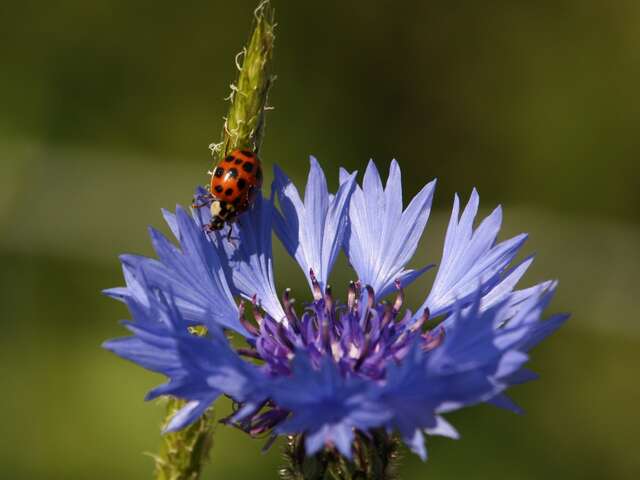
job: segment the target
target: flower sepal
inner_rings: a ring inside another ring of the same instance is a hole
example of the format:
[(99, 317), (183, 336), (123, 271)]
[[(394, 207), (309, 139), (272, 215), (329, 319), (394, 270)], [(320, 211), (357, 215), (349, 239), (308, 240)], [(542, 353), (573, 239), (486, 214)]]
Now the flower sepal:
[(284, 480), (322, 480), (328, 478), (343, 480), (392, 480), (397, 478), (396, 470), (399, 457), (399, 440), (382, 429), (376, 429), (367, 433), (357, 432), (353, 446), (353, 457), (349, 459), (339, 453), (337, 449), (330, 445), (320, 452), (310, 456), (306, 455), (304, 435), (289, 436), (284, 451), (285, 466), (280, 470), (280, 478)]

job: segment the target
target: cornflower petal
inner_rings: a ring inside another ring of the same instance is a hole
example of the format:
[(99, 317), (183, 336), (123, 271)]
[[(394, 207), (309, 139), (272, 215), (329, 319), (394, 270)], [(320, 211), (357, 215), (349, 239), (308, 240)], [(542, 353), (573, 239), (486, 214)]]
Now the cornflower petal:
[(425, 428), (425, 433), (434, 436), (441, 436), (452, 439), (459, 439), (460, 435), (456, 429), (440, 415), (436, 415), (435, 418), (436, 423), (433, 427)]
[[(176, 219), (178, 230), (178, 238), (181, 249), (177, 248), (155, 229), (151, 229), (152, 242), (165, 272), (156, 269), (156, 275), (149, 276), (150, 285), (166, 291), (173, 291), (177, 297), (184, 296), (183, 300), (202, 313), (203, 323), (209, 327), (211, 323), (232, 329), (242, 334), (247, 334), (239, 319), (239, 312), (227, 282), (224, 270), (218, 253), (212, 248), (203, 230), (184, 209), (178, 207), (176, 211)], [(150, 265), (149, 261), (142, 265)]]
[[(209, 237), (217, 250), (225, 271), (231, 291), (236, 295), (240, 295), (249, 300), (256, 298), (260, 306), (274, 318), (280, 320), (284, 318), (285, 314), (275, 289), (273, 272), (272, 236), (273, 210), (273, 198), (265, 199), (260, 192), (256, 198), (253, 206), (239, 217), (236, 223), (232, 227), (230, 238), (226, 233), (216, 232), (210, 233)], [(201, 208), (193, 210), (197, 223), (203, 227), (209, 223), (211, 219), (209, 208)], [(167, 223), (172, 224), (170, 216)], [(196, 195), (204, 193), (200, 190)]]
[[(345, 241), (345, 250), (348, 258), (362, 284), (371, 286), (381, 299), (396, 288), (395, 282), (399, 281), (404, 287), (430, 267), (426, 267), (417, 271), (404, 269), (413, 256), (428, 220), (436, 182), (435, 180), (426, 185), (412, 200), (403, 213), (402, 189), (400, 168), (394, 159), (390, 166), (387, 183), (384, 189), (377, 169), (374, 163), (370, 161), (364, 176), (362, 189), (357, 185), (352, 196), (349, 210), (350, 222)], [(348, 178), (345, 171), (341, 171), (342, 180)]]
[(275, 178), (274, 187), (279, 200), (280, 212), (275, 211), (275, 221), (274, 225), (276, 233), (290, 255), (296, 259), (308, 280), (309, 286), (313, 289), (313, 272), (322, 290), (326, 287), (329, 275), (340, 250), (348, 221), (348, 207), (355, 183), (355, 173), (340, 185), (337, 193), (333, 196), (329, 194), (324, 173), (315, 158), (310, 158), (310, 170), (303, 203), (296, 187), (278, 166), (274, 167)]
[(526, 352), (541, 340), (545, 335), (554, 331), (567, 319), (566, 315), (555, 316), (547, 320), (542, 320), (542, 312), (554, 293), (554, 288), (544, 290), (540, 289), (524, 301), (514, 317), (508, 299), (488, 309), (481, 310), (481, 292), (477, 292), (472, 304), (467, 309), (461, 301), (456, 305), (452, 321), (447, 321), (445, 340), (441, 346), (430, 353), (427, 363), (427, 371), (436, 376), (445, 375), (453, 380), (457, 377), (466, 378), (465, 382), (456, 381), (457, 388), (447, 388), (448, 398), (440, 405), (440, 411), (448, 411), (482, 401), (487, 401), (499, 394), (512, 383), (518, 383), (532, 377), (527, 373), (523, 376), (519, 374), (522, 366), (528, 359)]
[[(514, 295), (513, 289), (528, 269), (534, 260), (533, 256), (529, 256), (515, 267), (502, 278), (499, 283), (494, 286), (487, 294), (482, 297), (480, 309), (484, 310), (498, 304), (510, 296), (510, 304), (515, 305), (524, 299), (520, 300), (519, 297)], [(548, 286), (549, 282), (542, 282), (539, 286)], [(533, 290), (530, 290), (526, 293), (533, 293)], [(537, 287), (530, 287), (535, 290)], [(524, 297), (528, 296), (525, 292)]]
[(496, 208), (474, 231), (473, 223), (477, 213), (479, 197), (474, 188), (470, 200), (459, 219), (459, 197), (455, 196), (453, 209), (446, 235), (442, 258), (432, 289), (418, 312), (428, 308), (433, 317), (449, 313), (457, 302), (469, 303), (475, 294), (479, 285), (483, 292), (487, 293), (499, 282), (504, 271), (514, 258), (527, 238), (525, 233), (496, 244), (496, 239), (501, 225), (502, 217), (501, 207)]
[(163, 429), (163, 433), (178, 431), (196, 421), (219, 395), (206, 396), (199, 400), (191, 400), (174, 415)]
[(326, 359), (315, 369), (307, 356), (303, 353), (294, 358), (292, 375), (279, 379), (271, 385), (271, 398), (280, 406), (291, 412), (291, 417), (277, 427), (279, 433), (306, 433), (306, 454), (311, 456), (326, 445), (335, 445), (344, 456), (351, 458), (351, 448), (354, 437), (354, 429), (366, 430), (383, 424), (386, 419), (385, 411), (380, 409), (380, 405), (372, 401), (367, 394), (368, 386), (366, 382), (355, 378), (348, 379), (341, 375), (335, 364)]
[(379, 402), (391, 413), (386, 423), (386, 427), (391, 430), (397, 430), (408, 447), (423, 460), (427, 460), (427, 453), (422, 432), (426, 427), (436, 427), (436, 416), (435, 409), (439, 401), (435, 391), (430, 388), (427, 378), (424, 355), (419, 342), (414, 342), (409, 351), (400, 364), (389, 366), (387, 370), (387, 378), (385, 383), (379, 387)]
[(178, 412), (165, 427), (164, 431), (174, 431), (183, 428), (197, 419), (222, 392), (228, 394), (238, 401), (262, 401), (265, 395), (262, 388), (264, 375), (256, 368), (240, 359), (230, 347), (227, 340), (218, 327), (212, 327), (205, 336), (197, 336), (189, 333), (188, 328), (191, 324), (182, 315), (171, 294), (155, 293), (143, 272), (137, 277), (148, 291), (145, 303), (133, 298), (126, 299), (133, 321), (124, 323), (134, 336), (104, 342), (103, 347), (150, 370), (169, 376), (169, 382), (154, 389), (147, 395), (147, 399), (153, 399), (160, 395), (173, 395), (188, 400), (187, 404)]
[(527, 351), (549, 334), (556, 330), (567, 319), (567, 315), (556, 315), (547, 320), (540, 319), (553, 294), (553, 288), (538, 288), (535, 294), (530, 295), (522, 304), (514, 316), (508, 299), (485, 309), (481, 310), (482, 294), (477, 290), (471, 304), (457, 302), (445, 328), (446, 334), (441, 345), (425, 354), (416, 342), (400, 364), (388, 366), (386, 382), (379, 386), (378, 401), (392, 414), (386, 423), (386, 428), (398, 430), (406, 444), (424, 460), (427, 455), (422, 433), (458, 438), (458, 432), (441, 417), (442, 413), (484, 402), (515, 411), (521, 410), (502, 392), (511, 385), (535, 379), (535, 375), (522, 367), (528, 359)]
[(121, 260), (127, 286), (103, 291), (107, 295), (122, 300), (133, 298), (144, 301), (138, 276), (142, 271), (147, 277), (148, 288), (155, 288), (167, 292), (171, 292), (175, 299), (175, 303), (189, 321), (210, 327), (217, 325), (232, 329), (244, 335), (246, 331), (239, 321), (239, 311), (229, 289), (221, 262), (215, 250), (211, 249), (203, 231), (185, 211), (179, 207), (173, 219), (172, 230), (179, 240), (180, 248), (175, 247), (163, 234), (152, 228), (149, 229), (153, 246), (160, 260), (134, 255), (122, 255)]

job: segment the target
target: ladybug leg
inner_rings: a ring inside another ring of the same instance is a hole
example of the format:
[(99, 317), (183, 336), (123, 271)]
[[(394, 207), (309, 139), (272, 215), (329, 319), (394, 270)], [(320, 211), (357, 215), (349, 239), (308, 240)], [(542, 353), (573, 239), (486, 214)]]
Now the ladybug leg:
[(212, 220), (208, 223), (204, 224), (202, 227), (203, 232), (208, 235), (213, 235), (215, 232), (219, 232), (221, 227)]
[(236, 222), (236, 218), (228, 220), (227, 219), (227, 223), (229, 228), (226, 237), (227, 241), (231, 244), (235, 246), (235, 241), (240, 241), (239, 237), (232, 237), (233, 230), (232, 228), (232, 224)]
[[(210, 192), (205, 194), (197, 195), (194, 197), (194, 201), (191, 206), (193, 208), (201, 208), (210, 205), (212, 198), (213, 200), (213, 196)], [(198, 202), (202, 202), (203, 203), (198, 203)]]

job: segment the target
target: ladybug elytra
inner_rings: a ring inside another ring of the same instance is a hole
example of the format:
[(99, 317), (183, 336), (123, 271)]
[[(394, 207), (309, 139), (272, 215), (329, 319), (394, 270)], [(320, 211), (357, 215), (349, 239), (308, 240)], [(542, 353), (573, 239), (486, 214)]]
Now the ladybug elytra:
[(212, 172), (210, 187), (210, 206), (212, 218), (210, 223), (207, 227), (208, 230), (214, 231), (222, 229), (225, 225), (235, 222), (238, 216), (249, 209), (262, 185), (262, 172), (260, 160), (252, 150), (234, 150), (221, 161)]

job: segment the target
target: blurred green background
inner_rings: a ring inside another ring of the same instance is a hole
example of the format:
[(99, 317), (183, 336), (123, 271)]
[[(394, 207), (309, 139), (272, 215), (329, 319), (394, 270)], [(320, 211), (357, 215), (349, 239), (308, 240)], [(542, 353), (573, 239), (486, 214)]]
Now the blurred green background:
[[(640, 457), (634, 451), (640, 429), (640, 334), (638, 272), (640, 265), (640, 134), (640, 2), (635, 0), (473, 1), (358, 1), (290, 2), (274, 0), (279, 23), (275, 63), (277, 75), (262, 156), (266, 164), (279, 163), (302, 186), (310, 154), (317, 155), (335, 186), (338, 165), (362, 171), (370, 157), (385, 171), (393, 157), (402, 165), (407, 198), (433, 177), (440, 178), (432, 218), (413, 266), (439, 261), (444, 230), (454, 191), (467, 197), (473, 185), (479, 188), (485, 213), (500, 202), (505, 208), (504, 236), (526, 230), (532, 234), (525, 250), (539, 255), (523, 286), (551, 277), (562, 280), (553, 309), (574, 312), (569, 324), (533, 353), (533, 365), (543, 378), (513, 391), (513, 396), (529, 413), (520, 417), (485, 406), (450, 415), (462, 434), (462, 440), (429, 439), (431, 459), (425, 464), (407, 453), (402, 478), (640, 479)], [(245, 42), (255, 0), (170, 2), (164, 1), (69, 0), (60, 2), (4, 1), (0, 7), (0, 296), (0, 367), (2, 383), (0, 477), (8, 479), (77, 479), (150, 478), (153, 461), (142, 453), (157, 451), (163, 404), (142, 402), (145, 391), (162, 380), (99, 349), (102, 340), (123, 334), (116, 320), (128, 317), (124, 307), (98, 293), (122, 282), (117, 255), (123, 252), (151, 253), (145, 226), (162, 226), (159, 208), (188, 203), (194, 185), (205, 182), (210, 159), (207, 146), (218, 138), (227, 104), (223, 100), (236, 73), (232, 58)], [(206, 478), (276, 478), (278, 448), (260, 456), (261, 443), (220, 425)], [(276, 261), (279, 287), (300, 285), (301, 274), (279, 248)], [(424, 298), (432, 273), (407, 292), (414, 308)], [(342, 259), (332, 282), (337, 293), (351, 275)]]

